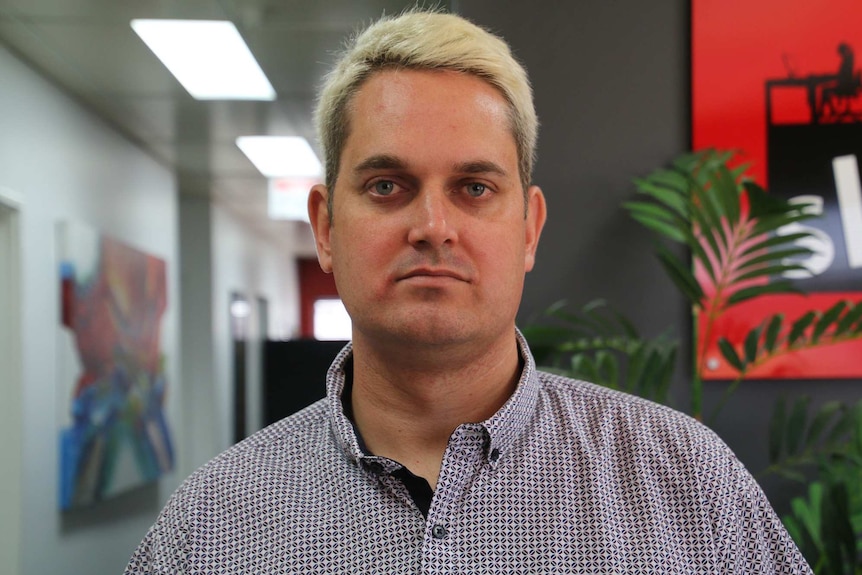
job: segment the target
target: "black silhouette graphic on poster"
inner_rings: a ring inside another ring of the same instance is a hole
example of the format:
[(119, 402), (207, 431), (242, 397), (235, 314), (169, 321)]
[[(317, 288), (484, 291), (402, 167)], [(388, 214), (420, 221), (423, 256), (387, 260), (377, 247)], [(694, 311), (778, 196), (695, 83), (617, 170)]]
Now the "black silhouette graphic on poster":
[[(788, 226), (781, 232), (787, 234), (805, 230), (814, 236), (802, 244), (815, 252), (802, 261), (813, 275), (800, 272), (786, 274), (801, 288), (810, 292), (849, 292), (862, 290), (862, 187), (859, 174), (859, 160), (862, 156), (862, 83), (859, 69), (855, 68), (854, 49), (850, 44), (841, 41), (837, 49), (839, 64), (836, 72), (828, 74), (814, 73), (799, 76), (785, 54), (784, 61), (788, 77), (767, 80), (765, 84), (767, 131), (767, 174), (770, 192), (793, 200), (811, 204), (809, 209), (823, 217)], [(778, 90), (805, 89), (809, 121), (781, 122), (781, 100), (776, 97)]]

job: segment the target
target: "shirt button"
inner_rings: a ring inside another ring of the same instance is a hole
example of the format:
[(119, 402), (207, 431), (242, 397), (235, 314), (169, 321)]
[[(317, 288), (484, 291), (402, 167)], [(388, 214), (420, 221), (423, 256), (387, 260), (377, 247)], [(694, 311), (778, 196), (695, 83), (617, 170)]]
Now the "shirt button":
[(438, 524), (432, 527), (432, 534), (434, 538), (439, 539), (443, 539), (447, 537), (448, 533), (446, 527), (442, 525)]
[(379, 462), (373, 461), (366, 464), (370, 472), (375, 475), (379, 475), (383, 474), (384, 470), (383, 466)]
[(495, 462), (499, 459), (500, 455), (499, 449), (495, 448), (491, 451), (489, 457), (491, 461), (491, 462)]

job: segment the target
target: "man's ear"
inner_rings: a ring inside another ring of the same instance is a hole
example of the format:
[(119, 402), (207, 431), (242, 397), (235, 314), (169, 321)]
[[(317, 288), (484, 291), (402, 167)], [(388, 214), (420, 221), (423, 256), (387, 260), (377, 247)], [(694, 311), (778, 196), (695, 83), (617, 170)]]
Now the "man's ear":
[(317, 184), (311, 188), (308, 199), (308, 214), (315, 240), (317, 254), (320, 267), (326, 273), (332, 273), (332, 261), (330, 235), (331, 225), (328, 203), (329, 192), (325, 185)]
[(546, 205), (543, 193), (538, 186), (533, 185), (528, 188), (527, 195), (527, 208), (525, 232), (525, 272), (529, 272), (533, 269), (535, 262), (535, 257), (541, 233), (547, 217)]

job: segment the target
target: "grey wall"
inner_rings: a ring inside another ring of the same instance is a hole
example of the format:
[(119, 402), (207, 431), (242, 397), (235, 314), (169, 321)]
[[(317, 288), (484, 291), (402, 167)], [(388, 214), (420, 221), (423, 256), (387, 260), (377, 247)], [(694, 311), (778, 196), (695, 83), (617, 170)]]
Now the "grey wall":
[[(656, 334), (670, 328), (683, 339), (683, 358), (676, 377), (676, 394), (681, 407), (685, 407), (691, 367), (691, 314), (653, 255), (651, 237), (623, 213), (620, 205), (635, 193), (630, 180), (666, 163), (690, 147), (689, 58), (689, 1), (683, 0), (644, 2), (605, 0), (506, 2), (491, 0), (463, 0), (455, 3), (454, 10), (504, 36), (531, 75), (540, 122), (539, 158), (533, 179), (546, 193), (550, 215), (541, 244), (537, 267), (528, 277), (519, 322), (524, 323), (556, 300), (565, 299), (578, 306), (600, 296), (633, 319), (645, 334)], [(766, 466), (766, 425), (777, 396), (810, 394), (816, 403), (834, 399), (857, 402), (862, 395), (860, 381), (769, 381), (745, 383), (733, 398), (714, 427), (754, 474)], [(790, 487), (772, 477), (760, 481), (778, 511), (786, 510)], [(707, 407), (716, 401), (725, 387), (720, 382), (706, 382)]]
[(583, 303), (598, 296), (610, 299), (650, 330), (660, 331), (668, 324), (682, 320), (682, 309), (674, 297), (653, 297), (673, 290), (651, 258), (647, 234), (628, 220), (619, 205), (632, 195), (631, 177), (651, 171), (688, 147), (687, 3), (681, 0), (644, 3), (603, 1), (504, 3), (487, 0), (466, 0), (458, 4), (458, 11), (506, 37), (530, 73), (541, 124), (539, 154), (534, 179), (547, 195), (550, 217), (543, 237), (536, 270), (528, 279), (520, 319), (526, 319), (561, 297)]

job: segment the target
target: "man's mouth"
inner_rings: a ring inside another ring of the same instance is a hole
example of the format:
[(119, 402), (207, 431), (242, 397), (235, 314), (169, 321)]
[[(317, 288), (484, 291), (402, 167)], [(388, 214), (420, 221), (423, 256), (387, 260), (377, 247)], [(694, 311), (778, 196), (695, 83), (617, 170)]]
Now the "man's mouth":
[(403, 280), (413, 278), (449, 278), (467, 282), (470, 280), (462, 274), (453, 270), (442, 268), (416, 268), (402, 275), (398, 280)]

